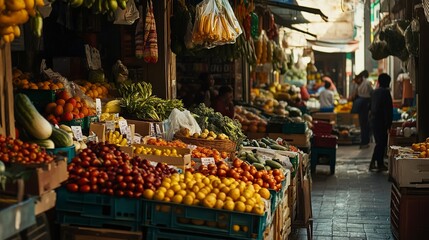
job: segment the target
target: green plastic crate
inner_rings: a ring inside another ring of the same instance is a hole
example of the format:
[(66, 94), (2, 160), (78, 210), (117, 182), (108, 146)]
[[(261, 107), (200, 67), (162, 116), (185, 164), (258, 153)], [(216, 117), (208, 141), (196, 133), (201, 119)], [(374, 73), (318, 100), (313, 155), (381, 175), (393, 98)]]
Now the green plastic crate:
[[(145, 240), (160, 240), (158, 239), (167, 240), (217, 240), (221, 239), (217, 236), (205, 235), (200, 234), (196, 234), (192, 232), (175, 231), (169, 230), (171, 229), (149, 227), (147, 230), (146, 236)], [(223, 237), (222, 239), (228, 240), (234, 238), (227, 238)]]
[(56, 210), (61, 212), (73, 214), (83, 217), (96, 218), (108, 221), (109, 220), (120, 220), (140, 223), (142, 219), (142, 203), (140, 199), (134, 198), (120, 197), (91, 193), (68, 192), (65, 188), (58, 188), (57, 193)]
[[(218, 239), (232, 238), (239, 239), (261, 239), (267, 224), (267, 214), (261, 215), (208, 208), (199, 206), (190, 206), (182, 204), (178, 204), (169, 202), (162, 202), (150, 200), (143, 200), (143, 225), (149, 227), (162, 227), (174, 230), (191, 232), (199, 234), (206, 234), (215, 235), (219, 237)], [(234, 231), (234, 225), (239, 225), (240, 231)], [(240, 230), (247, 228), (247, 231)]]
[(26, 89), (21, 89), (20, 92), (28, 96), (30, 100), (38, 111), (44, 115), (45, 111), (46, 105), (52, 102), (55, 102), (56, 98), (56, 91), (54, 90), (46, 90)]
[(89, 134), (90, 124), (94, 122), (98, 122), (99, 121), (98, 116), (94, 115), (96, 116), (90, 116), (84, 117), (83, 131), (84, 136)]
[(135, 231), (141, 231), (142, 227), (140, 222), (132, 221), (125, 221), (108, 219), (98, 218), (87, 217), (83, 217), (79, 215), (70, 213), (71, 212), (56, 211), (56, 217), (57, 223), (62, 224), (74, 225), (81, 226), (114, 229), (118, 230)]
[(67, 164), (68, 162), (69, 164), (76, 155), (76, 153), (75, 146), (73, 145), (69, 147), (56, 148), (54, 149), (46, 149), (46, 152), (50, 153), (54, 155), (59, 155), (67, 158)]
[(283, 180), (281, 184), (282, 184), (282, 190), (281, 188), (278, 192), (272, 189), (269, 189), (269, 190), (271, 197), (271, 213), (274, 213), (279, 204), (282, 200), (284, 195), (284, 189), (286, 184), (286, 180)]
[(288, 122), (288, 123), (283, 124), (282, 131), (283, 133), (288, 134), (303, 134), (308, 130), (308, 126), (306, 122), (300, 122), (296, 123), (292, 122)]
[(63, 121), (58, 124), (63, 124), (69, 126), (69, 127), (74, 126), (81, 126), (82, 130), (82, 132), (83, 132), (85, 125), (84, 125), (85, 123), (84, 118), (79, 118), (81, 119), (74, 119), (70, 121)]

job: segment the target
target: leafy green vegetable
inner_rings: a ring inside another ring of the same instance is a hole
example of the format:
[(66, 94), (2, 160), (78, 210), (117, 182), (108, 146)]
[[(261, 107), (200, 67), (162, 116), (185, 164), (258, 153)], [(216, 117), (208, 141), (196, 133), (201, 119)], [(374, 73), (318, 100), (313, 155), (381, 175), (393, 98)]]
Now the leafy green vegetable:
[(194, 114), (194, 116), (199, 125), (203, 129), (208, 129), (209, 131), (213, 131), (219, 133), (223, 133), (227, 135), (232, 141), (237, 142), (238, 147), (246, 137), (243, 133), (241, 129), (241, 124), (236, 120), (234, 120), (226, 116), (224, 116), (220, 113), (215, 111), (211, 108), (206, 107), (202, 102), (200, 105), (190, 111)]
[(175, 108), (183, 111), (183, 103), (179, 99), (168, 100), (162, 99), (153, 95), (152, 94), (152, 87), (151, 83), (141, 82), (136, 83), (122, 84), (120, 88), (119, 87), (119, 92), (122, 97), (121, 102), (121, 107), (123, 108), (125, 115), (139, 119), (144, 120), (151, 119), (157, 121), (162, 121), (168, 118), (171, 112)]

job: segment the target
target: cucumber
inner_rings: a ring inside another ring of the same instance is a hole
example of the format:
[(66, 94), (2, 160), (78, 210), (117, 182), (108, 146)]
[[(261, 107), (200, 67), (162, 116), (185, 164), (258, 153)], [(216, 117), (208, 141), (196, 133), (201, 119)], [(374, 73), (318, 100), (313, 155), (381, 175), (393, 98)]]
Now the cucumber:
[(253, 163), (252, 165), (259, 171), (260, 170), (264, 170), (265, 168), (263, 164), (259, 163)]
[(257, 159), (259, 163), (264, 164), (265, 164), (265, 162), (266, 160), (260, 156), (257, 155), (256, 158)]
[(251, 146), (256, 147), (260, 147), (258, 141), (256, 140), (252, 140), (251, 142)]
[(289, 150), (287, 148), (278, 144), (272, 144), (268, 146), (271, 147), (269, 148), (276, 150), (280, 150), (285, 151)]
[(283, 166), (279, 163), (273, 160), (266, 160), (265, 163), (266, 165), (271, 167), (273, 169), (281, 169), (282, 167)]
[(248, 153), (247, 156), (247, 161), (252, 164), (255, 163), (260, 163), (258, 159), (255, 157), (253, 153)]
[(268, 165), (266, 165), (264, 166), (265, 170), (271, 170), (271, 167)]
[(266, 138), (261, 138), (263, 139), (259, 140), (267, 145), (270, 145), (274, 143), (270, 142), (270, 140)]
[(267, 148), (267, 143), (266, 145), (263, 141), (259, 141), (258, 143), (261, 148)]

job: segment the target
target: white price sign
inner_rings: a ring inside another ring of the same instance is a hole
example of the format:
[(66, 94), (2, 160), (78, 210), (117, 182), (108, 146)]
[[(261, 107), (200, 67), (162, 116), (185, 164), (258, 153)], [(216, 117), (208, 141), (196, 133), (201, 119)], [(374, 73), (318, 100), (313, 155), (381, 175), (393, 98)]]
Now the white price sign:
[(106, 121), (106, 129), (107, 131), (111, 130), (109, 131), (114, 131), (115, 129), (115, 122), (113, 121)]
[(96, 113), (98, 117), (100, 117), (102, 112), (101, 100), (100, 98), (96, 98)]
[(123, 134), (127, 134), (128, 132), (128, 125), (126, 120), (121, 120), (117, 123), (119, 124), (120, 133)]
[(215, 162), (214, 158), (208, 157), (204, 158), (201, 158), (201, 164), (206, 166), (210, 164), (215, 164)]
[(161, 129), (159, 124), (155, 124), (156, 128), (156, 132), (158, 135), (162, 134)]
[(139, 144), (141, 143), (141, 137), (139, 136), (134, 136), (133, 141), (134, 143)]
[(77, 141), (81, 141), (83, 138), (82, 130), (81, 126), (71, 126), (71, 127), (74, 137)]
[(150, 123), (150, 130), (149, 135), (151, 136), (155, 136), (156, 135), (154, 123)]

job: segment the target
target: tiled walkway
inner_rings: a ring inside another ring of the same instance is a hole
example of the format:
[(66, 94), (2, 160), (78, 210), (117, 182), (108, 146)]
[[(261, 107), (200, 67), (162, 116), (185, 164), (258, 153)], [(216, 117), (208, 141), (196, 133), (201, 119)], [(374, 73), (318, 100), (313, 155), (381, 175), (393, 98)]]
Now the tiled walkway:
[[(337, 162), (335, 175), (329, 175), (329, 166), (317, 166), (316, 173), (312, 173), (313, 186), (312, 189), (312, 201), (314, 225), (313, 239), (342, 239), (393, 239), (390, 230), (390, 195), (391, 185), (388, 181), (388, 177), (387, 172), (381, 173), (367, 171), (372, 153), (373, 145), (368, 149), (361, 150), (356, 146), (340, 146), (337, 150)], [(293, 234), (291, 239), (307, 239), (307, 237), (305, 229), (300, 229)]]

